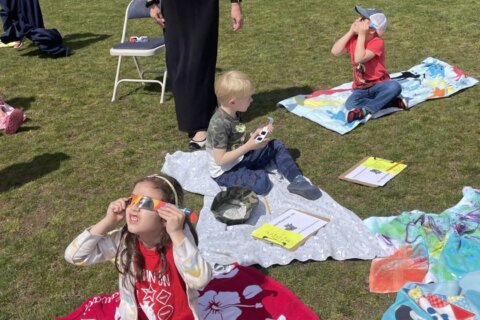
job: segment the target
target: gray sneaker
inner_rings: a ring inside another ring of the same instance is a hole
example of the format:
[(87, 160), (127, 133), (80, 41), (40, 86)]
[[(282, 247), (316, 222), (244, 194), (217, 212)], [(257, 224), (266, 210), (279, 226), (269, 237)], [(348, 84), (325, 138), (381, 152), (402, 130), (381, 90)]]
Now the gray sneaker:
[(319, 199), (322, 195), (320, 189), (316, 186), (312, 184), (302, 175), (298, 175), (287, 187), (288, 191), (295, 194), (299, 195), (307, 199), (311, 200), (315, 200)]

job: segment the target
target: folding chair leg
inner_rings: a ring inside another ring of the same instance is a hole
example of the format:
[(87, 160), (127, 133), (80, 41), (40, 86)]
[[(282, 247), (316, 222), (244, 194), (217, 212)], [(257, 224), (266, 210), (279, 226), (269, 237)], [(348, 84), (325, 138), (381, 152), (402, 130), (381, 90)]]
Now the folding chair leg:
[[(140, 65), (136, 56), (133, 56), (133, 59), (136, 66), (137, 71), (141, 80), (144, 80), (143, 75), (143, 71), (142, 73)], [(142, 82), (142, 85), (145, 85), (145, 82)]]
[(167, 79), (167, 70), (165, 69), (163, 76), (163, 78), (161, 88), (161, 94), (160, 103), (162, 104), (164, 100), (164, 96), (165, 90)]
[(111, 102), (115, 101), (116, 95), (117, 87), (119, 83), (118, 81), (119, 79), (120, 70), (122, 58), (122, 56), (119, 56), (118, 62), (117, 64), (117, 68), (115, 80), (113, 93)]

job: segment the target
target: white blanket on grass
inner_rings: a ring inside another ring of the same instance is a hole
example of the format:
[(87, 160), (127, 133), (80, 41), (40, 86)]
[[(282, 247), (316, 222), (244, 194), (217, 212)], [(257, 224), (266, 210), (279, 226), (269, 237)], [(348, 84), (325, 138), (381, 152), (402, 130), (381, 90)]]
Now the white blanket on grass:
[[(376, 239), (358, 217), (351, 211), (342, 206), (333, 199), (322, 189), (323, 195), (319, 200), (310, 201), (296, 195), (289, 193), (287, 189), (288, 181), (279, 174), (271, 174), (270, 178), (274, 186), (267, 196), (273, 214), (267, 215), (263, 197), (259, 196), (259, 204), (245, 224), (228, 226), (216, 220), (210, 210), (211, 204), (215, 195), (222, 190), (214, 180), (209, 177), (208, 170), (208, 154), (204, 151), (198, 151), (190, 153), (178, 151), (173, 154), (167, 154), (162, 171), (167, 174), (176, 178), (187, 191), (204, 195), (204, 204), (199, 215), (199, 220), (196, 228), (199, 238), (199, 247), (203, 256), (211, 263), (228, 264), (236, 262), (242, 265), (251, 265), (258, 264), (265, 268), (275, 264), (285, 265), (294, 260), (304, 261), (311, 260), (322, 261), (330, 257), (337, 260), (354, 259), (371, 259), (385, 256), (386, 252), (379, 246)], [(320, 214), (328, 217), (332, 220), (295, 251), (289, 251), (280, 247), (252, 238), (251, 233), (255, 229), (283, 212), (289, 208), (294, 208)]]

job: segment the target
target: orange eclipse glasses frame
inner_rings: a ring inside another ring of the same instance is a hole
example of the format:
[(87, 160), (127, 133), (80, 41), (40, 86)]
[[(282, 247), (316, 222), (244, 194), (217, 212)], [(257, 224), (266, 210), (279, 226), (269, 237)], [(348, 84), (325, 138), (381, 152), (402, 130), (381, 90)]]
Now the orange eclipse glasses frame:
[[(138, 205), (138, 209), (145, 209), (151, 211), (155, 211), (169, 203), (161, 200), (156, 199), (146, 196), (131, 194), (127, 202), (127, 206), (131, 206)], [(191, 209), (187, 208), (180, 208), (181, 211), (195, 223), (198, 219), (197, 213)]]
[(164, 206), (167, 202), (149, 197), (140, 195), (132, 194), (129, 198), (128, 202), (128, 206), (132, 206), (137, 205), (139, 209), (145, 209), (150, 211), (154, 211)]

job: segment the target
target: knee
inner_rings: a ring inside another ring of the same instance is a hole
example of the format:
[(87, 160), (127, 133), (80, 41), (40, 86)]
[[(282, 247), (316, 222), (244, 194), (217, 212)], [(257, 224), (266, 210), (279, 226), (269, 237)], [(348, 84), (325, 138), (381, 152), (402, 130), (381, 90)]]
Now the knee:
[(390, 89), (392, 93), (392, 95), (396, 96), (400, 94), (402, 90), (402, 88), (400, 84), (397, 81), (391, 80)]
[(268, 175), (265, 171), (265, 173), (258, 177), (253, 185), (253, 190), (256, 194), (260, 195), (264, 195), (268, 193), (271, 189), (274, 186), (268, 177)]
[(270, 148), (277, 150), (285, 149), (285, 145), (284, 144), (281, 140), (275, 139), (271, 140), (268, 144)]
[(351, 110), (358, 107), (358, 101), (356, 92), (359, 92), (355, 90), (354, 90), (350, 96), (349, 96), (345, 102), (345, 107), (347, 110)]

